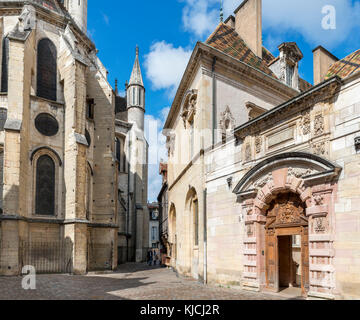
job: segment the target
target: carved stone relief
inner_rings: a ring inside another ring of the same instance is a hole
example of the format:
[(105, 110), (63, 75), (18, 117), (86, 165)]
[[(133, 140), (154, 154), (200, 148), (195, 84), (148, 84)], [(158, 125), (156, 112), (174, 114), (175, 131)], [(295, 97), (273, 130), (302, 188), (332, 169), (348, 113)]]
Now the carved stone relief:
[(293, 224), (297, 224), (302, 223), (306, 221), (305, 214), (305, 210), (302, 202), (298, 196), (291, 194), (284, 194), (279, 196), (276, 200), (273, 201), (269, 209), (267, 219), (268, 217), (267, 226), (268, 228), (275, 223), (275, 225)]
[(168, 156), (173, 156), (174, 154), (175, 145), (176, 135), (172, 133), (173, 134), (169, 134), (167, 137), (166, 147), (168, 151)]
[(220, 118), (219, 127), (221, 131), (223, 141), (224, 140), (225, 140), (227, 136), (231, 135), (233, 130), (235, 126), (235, 120), (230, 110), (229, 106), (226, 106), (226, 107), (225, 111), (220, 114)]
[(329, 224), (327, 218), (325, 217), (315, 217), (317, 218), (313, 218), (312, 222), (313, 232), (317, 234), (322, 234), (327, 233), (329, 228)]
[(324, 196), (320, 194), (316, 194), (315, 196), (314, 194), (313, 200), (315, 205), (318, 206), (323, 205), (324, 197)]
[(319, 142), (312, 144), (313, 153), (317, 155), (326, 155), (327, 153), (326, 148), (326, 144), (323, 140), (322, 142)]
[(301, 122), (301, 127), (303, 135), (306, 135), (310, 133), (311, 129), (311, 124), (310, 113), (309, 111), (304, 113)]
[(198, 91), (194, 89), (187, 92), (182, 108), (181, 116), (184, 122), (184, 125), (186, 129), (186, 123), (192, 119), (196, 113), (197, 97)]
[(324, 118), (322, 114), (320, 113), (315, 116), (314, 127), (314, 132), (316, 136), (320, 135), (324, 133)]
[(262, 138), (261, 136), (257, 136), (255, 139), (255, 143), (256, 151), (257, 154), (261, 152), (262, 150)]
[(302, 178), (302, 177), (310, 175), (316, 172), (316, 171), (309, 168), (295, 168), (289, 167), (288, 171), (288, 175), (291, 176), (293, 176), (297, 178)]
[(254, 183), (253, 187), (254, 189), (258, 188), (262, 188), (268, 183), (274, 180), (273, 179), (272, 173), (268, 173), (268, 174), (260, 179)]
[(247, 145), (246, 143), (245, 150), (245, 161), (251, 161), (252, 157), (251, 149), (251, 145), (248, 143)]

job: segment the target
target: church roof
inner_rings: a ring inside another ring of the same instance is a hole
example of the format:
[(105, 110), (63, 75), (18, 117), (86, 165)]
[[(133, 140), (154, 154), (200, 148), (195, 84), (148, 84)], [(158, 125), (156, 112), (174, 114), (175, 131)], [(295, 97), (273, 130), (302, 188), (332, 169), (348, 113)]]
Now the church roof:
[(59, 2), (61, 1), (55, 0), (30, 0), (33, 2), (47, 9), (55, 12), (61, 14), (65, 15), (65, 14), (62, 8), (62, 6)]
[(129, 86), (134, 85), (139, 85), (144, 86), (142, 76), (139, 60), (139, 49), (137, 46), (136, 51), (136, 56), (133, 68), (130, 79), (129, 84)]
[(238, 34), (234, 29), (228, 26), (221, 22), (216, 29), (210, 37), (206, 41), (206, 43), (214, 48), (223, 52), (265, 73), (276, 79), (278, 78), (275, 75), (267, 65), (266, 61), (271, 59), (272, 57), (271, 53), (266, 50), (265, 54), (264, 59), (261, 59), (254, 54), (244, 41)]
[(327, 74), (326, 75), (325, 79), (328, 79), (335, 75), (341, 77), (339, 78), (344, 78), (359, 72), (360, 70), (360, 49), (359, 49), (341, 60), (338, 61), (333, 64), (329, 69)]

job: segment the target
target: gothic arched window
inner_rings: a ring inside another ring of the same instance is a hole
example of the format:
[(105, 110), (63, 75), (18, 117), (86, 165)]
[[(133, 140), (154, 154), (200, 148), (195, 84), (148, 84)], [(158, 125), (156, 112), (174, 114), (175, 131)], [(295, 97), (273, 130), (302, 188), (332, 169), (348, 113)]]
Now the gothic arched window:
[(7, 92), (8, 90), (8, 71), (9, 51), (9, 40), (6, 36), (3, 40), (2, 47), (2, 65), (1, 84), (1, 92)]
[(53, 160), (50, 156), (46, 155), (42, 155), (37, 161), (36, 172), (36, 214), (41, 215), (55, 215), (55, 164)]
[(121, 162), (121, 143), (119, 138), (117, 138), (115, 139), (116, 149), (116, 159), (118, 160), (119, 164), (119, 170), (120, 172)]
[(56, 101), (57, 97), (57, 51), (55, 45), (48, 39), (46, 38), (39, 41), (38, 45), (37, 58), (37, 96), (47, 99), (51, 100)]

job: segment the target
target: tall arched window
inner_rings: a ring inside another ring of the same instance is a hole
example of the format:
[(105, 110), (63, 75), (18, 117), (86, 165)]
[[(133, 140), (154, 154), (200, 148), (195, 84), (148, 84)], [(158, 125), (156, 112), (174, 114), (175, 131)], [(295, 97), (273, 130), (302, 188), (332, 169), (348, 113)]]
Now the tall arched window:
[(7, 92), (8, 90), (8, 71), (9, 51), (9, 40), (6, 36), (3, 40), (2, 47), (2, 65), (1, 84), (1, 92)]
[(36, 175), (36, 214), (41, 215), (55, 215), (55, 164), (52, 158), (47, 155), (43, 155), (37, 160)]
[(118, 160), (119, 164), (119, 171), (121, 171), (121, 143), (119, 138), (117, 138), (115, 139), (116, 149), (116, 159)]
[(55, 45), (48, 39), (46, 38), (39, 41), (38, 45), (37, 58), (37, 96), (47, 99), (51, 100), (56, 101), (57, 97), (57, 51)]
[(86, 175), (86, 189), (85, 200), (86, 218), (88, 220), (90, 220), (91, 214), (91, 208), (92, 190), (92, 175), (89, 163), (88, 165)]

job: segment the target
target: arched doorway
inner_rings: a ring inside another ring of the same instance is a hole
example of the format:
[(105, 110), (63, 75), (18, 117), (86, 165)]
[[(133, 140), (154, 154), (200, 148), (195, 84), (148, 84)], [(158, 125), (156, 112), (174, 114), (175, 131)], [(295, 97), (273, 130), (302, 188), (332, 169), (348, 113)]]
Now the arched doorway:
[[(285, 273), (290, 273), (289, 241), (290, 237), (297, 239), (300, 252), (299, 274), (301, 278), (298, 282), (302, 288), (303, 294), (312, 297), (333, 299), (336, 295), (336, 288), (334, 260), (337, 254), (334, 248), (334, 221), (336, 193), (341, 167), (325, 159), (315, 155), (303, 152), (290, 152), (272, 156), (258, 163), (245, 174), (236, 186), (233, 192), (237, 195), (237, 200), (241, 205), (241, 214), (243, 218), (245, 230), (243, 241), (244, 248), (242, 256), (243, 265), (242, 282), (244, 289), (253, 290), (267, 290), (278, 291), (283, 284), (295, 280)], [(284, 258), (285, 262), (279, 259)]]
[(270, 204), (266, 214), (265, 235), (265, 258), (266, 284), (267, 288), (276, 292), (289, 287), (301, 289), (301, 293), (305, 296), (309, 289), (309, 270), (308, 219), (306, 216), (306, 206), (297, 194), (289, 192), (279, 194)]

